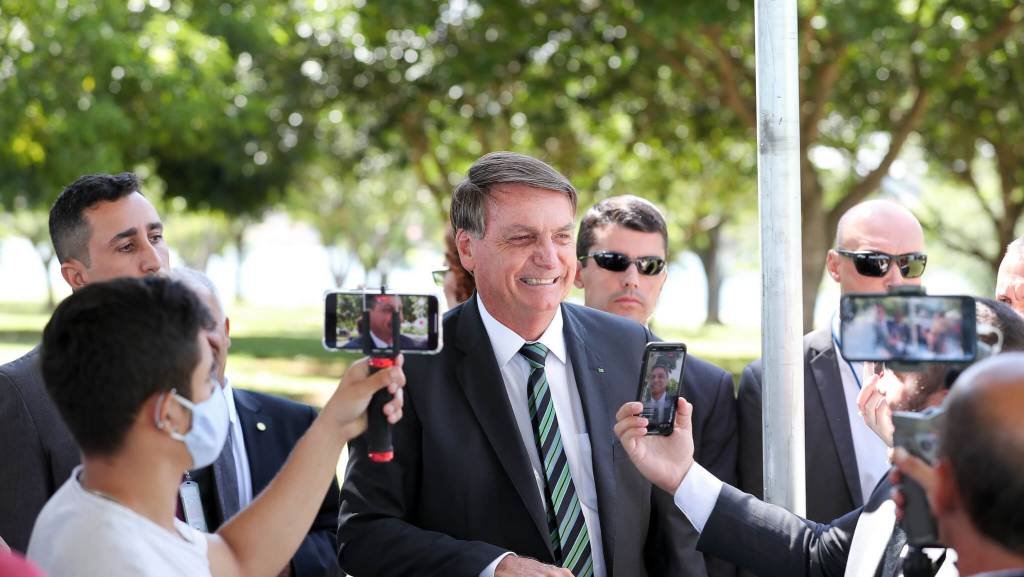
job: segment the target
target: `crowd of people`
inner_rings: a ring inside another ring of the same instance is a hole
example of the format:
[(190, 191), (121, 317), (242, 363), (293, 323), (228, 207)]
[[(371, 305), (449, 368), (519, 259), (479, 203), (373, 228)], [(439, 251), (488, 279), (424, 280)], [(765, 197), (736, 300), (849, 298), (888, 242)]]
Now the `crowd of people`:
[[(950, 575), (1024, 575), (1024, 517), (1016, 514), (1024, 500), (1024, 432), (1014, 421), (1023, 409), (1024, 293), (1022, 240), (1008, 247), (994, 299), (977, 298), (976, 324), (997, 337), (983, 347), (990, 356), (956, 377), (962, 366), (936, 363), (907, 374), (843, 359), (838, 318), (804, 338), (807, 518), (763, 502), (761, 361), (744, 368), (736, 395), (731, 374), (691, 353), (683, 366), (673, 434), (648, 436), (643, 400), (637, 396), (644, 348), (658, 338), (649, 328), (670, 264), (667, 222), (654, 204), (633, 195), (609, 198), (586, 210), (576, 231), (577, 193), (568, 179), (546, 163), (520, 154), (498, 151), (479, 158), (452, 194), (445, 268), (436, 272), (452, 307), (444, 319), (441, 353), (400, 359), (396, 367), (371, 374), (365, 360), (351, 365), (320, 414), (304, 405), (231, 387), (227, 369), (231, 324), (212, 282), (200, 272), (170, 268), (161, 219), (132, 174), (84, 176), (64, 189), (50, 212), (50, 235), (71, 295), (57, 307), (37, 348), (0, 368), (0, 536), (13, 553), (0, 553), (0, 576), (187, 575), (519, 576), (689, 576), (898, 575), (910, 549), (898, 520), (905, 497), (894, 489), (903, 473), (924, 486), (945, 547), (924, 551), (934, 572)], [(921, 284), (927, 263), (924, 236), (914, 214), (891, 200), (871, 200), (851, 208), (839, 221), (826, 272), (844, 294), (885, 292), (894, 286)], [(948, 411), (934, 467), (893, 447), (892, 411), (919, 411), (942, 405)], [(394, 459), (386, 464), (370, 459), (364, 437), (370, 396), (383, 387), (393, 395), (382, 414), (393, 425)], [(340, 488), (334, 470), (347, 443), (350, 462)], [(584, 306), (563, 302), (573, 285), (584, 291)], [(373, 339), (388, 340), (383, 322)]]

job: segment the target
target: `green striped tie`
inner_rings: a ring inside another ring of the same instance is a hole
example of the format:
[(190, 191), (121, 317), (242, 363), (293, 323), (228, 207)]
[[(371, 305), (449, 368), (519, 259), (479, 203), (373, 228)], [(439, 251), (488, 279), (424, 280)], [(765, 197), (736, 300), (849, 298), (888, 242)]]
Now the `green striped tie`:
[(539, 343), (527, 343), (519, 351), (530, 364), (527, 392), (530, 415), (540, 459), (543, 463), (546, 485), (547, 518), (552, 546), (560, 566), (568, 569), (577, 577), (591, 577), (594, 572), (590, 540), (582, 510), (569, 469), (544, 368), (548, 348)]

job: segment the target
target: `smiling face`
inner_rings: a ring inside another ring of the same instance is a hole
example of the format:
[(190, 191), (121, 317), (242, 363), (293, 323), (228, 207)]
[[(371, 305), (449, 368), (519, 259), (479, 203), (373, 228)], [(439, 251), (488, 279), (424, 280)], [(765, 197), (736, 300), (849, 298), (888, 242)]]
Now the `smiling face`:
[(482, 238), (476, 238), (464, 229), (457, 231), (457, 245), (463, 266), (474, 274), (478, 292), (488, 311), (500, 322), (527, 340), (535, 340), (543, 333), (569, 290), (575, 273), (574, 213), (570, 201), (564, 193), (516, 184), (504, 184), (495, 187), (486, 205), (485, 231)]
[[(655, 276), (641, 275), (633, 263), (623, 272), (615, 272), (601, 268), (591, 258), (579, 265), (575, 279), (576, 287), (584, 289), (585, 305), (634, 320), (645, 325), (653, 314), (661, 291), (667, 277), (667, 271), (663, 270)], [(666, 258), (663, 237), (658, 232), (638, 232), (613, 223), (593, 229), (594, 241), (589, 253), (608, 251), (624, 254), (633, 259), (643, 256), (654, 256)]]
[(667, 369), (663, 367), (656, 367), (652, 369), (649, 382), (650, 382), (651, 397), (656, 400), (660, 400), (667, 390), (669, 378)]

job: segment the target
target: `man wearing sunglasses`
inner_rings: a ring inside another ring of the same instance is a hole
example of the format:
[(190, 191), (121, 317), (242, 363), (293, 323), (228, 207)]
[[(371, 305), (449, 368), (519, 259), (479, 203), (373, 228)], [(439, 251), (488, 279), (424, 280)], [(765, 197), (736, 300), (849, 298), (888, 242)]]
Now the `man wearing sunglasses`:
[[(655, 205), (637, 196), (624, 195), (605, 199), (588, 210), (581, 221), (576, 250), (579, 262), (574, 281), (575, 286), (584, 290), (585, 305), (630, 319), (646, 325), (652, 316), (667, 276), (666, 266), (668, 237), (665, 219)], [(690, 355), (684, 366), (681, 394), (694, 405), (693, 421), (696, 460), (722, 479), (736, 479), (737, 431), (732, 376), (721, 368)], [(735, 571), (731, 565), (696, 552), (695, 545), (698, 535), (688, 526), (674, 540), (687, 554), (687, 574), (730, 575)]]
[[(858, 417), (857, 397), (864, 379), (862, 363), (849, 363), (839, 353), (838, 318), (834, 317), (830, 325), (807, 334), (804, 339), (805, 445), (807, 484), (807, 519), (826, 522), (862, 505), (888, 467), (886, 446)], [(919, 285), (927, 262), (922, 229), (914, 215), (904, 207), (891, 201), (873, 200), (856, 205), (845, 213), (838, 222), (835, 245), (827, 255), (827, 275), (839, 284), (841, 293), (881, 293), (899, 285)], [(744, 369), (738, 394), (740, 488), (759, 497), (763, 497), (761, 378), (762, 368), (759, 359)]]

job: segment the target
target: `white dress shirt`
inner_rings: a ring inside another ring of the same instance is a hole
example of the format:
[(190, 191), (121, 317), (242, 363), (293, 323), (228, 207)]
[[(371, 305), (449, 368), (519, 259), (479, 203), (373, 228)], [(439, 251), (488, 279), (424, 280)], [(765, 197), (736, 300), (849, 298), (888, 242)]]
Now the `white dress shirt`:
[(235, 466), (240, 508), (244, 508), (253, 501), (251, 475), (243, 433), (230, 382), (226, 377), (223, 386), (223, 392), (226, 397), (232, 432), (233, 456)]
[[(549, 349), (545, 364), (545, 372), (567, 461), (589, 534), (595, 577), (606, 577), (606, 567), (603, 553), (590, 441), (584, 418), (582, 405), (565, 344), (562, 313), (560, 307), (538, 342)], [(478, 293), (477, 301), (481, 317), (495, 356), (525, 449), (530, 461), (541, 502), (546, 506), (546, 482), (537, 448), (527, 400), (527, 383), (531, 368), (528, 361), (518, 352), (527, 341), (492, 317)], [(493, 577), (494, 570), (504, 555), (494, 560), (482, 573), (480, 577)]]
[(832, 324), (832, 335), (844, 393), (857, 465), (862, 496), (862, 502), (866, 502), (874, 488), (889, 469), (888, 448), (878, 435), (865, 424), (858, 407), (857, 400), (864, 381), (863, 368), (864, 363), (859, 362), (853, 363), (845, 360), (841, 354), (839, 315), (834, 313)]

